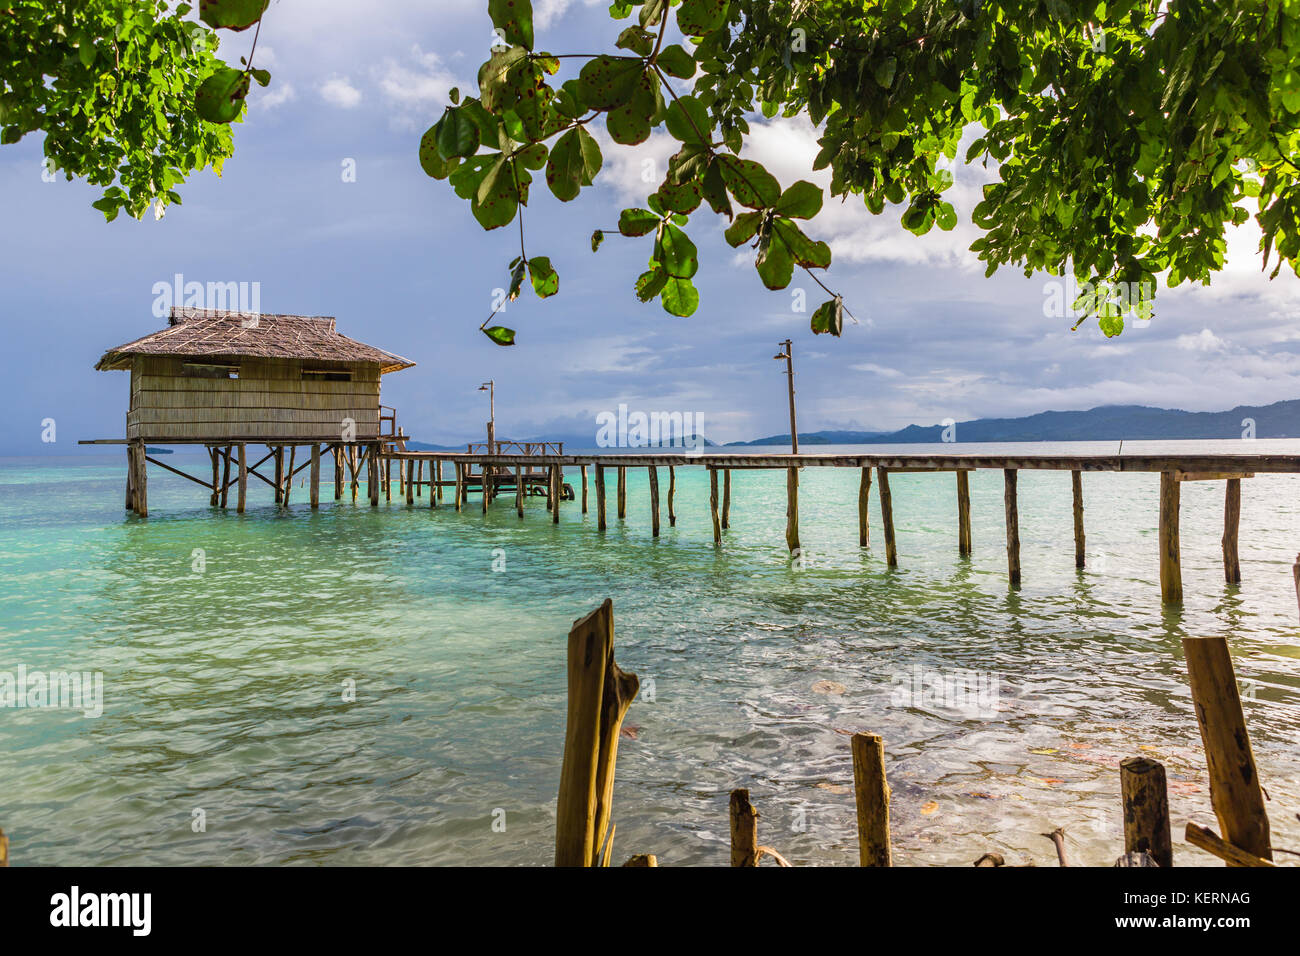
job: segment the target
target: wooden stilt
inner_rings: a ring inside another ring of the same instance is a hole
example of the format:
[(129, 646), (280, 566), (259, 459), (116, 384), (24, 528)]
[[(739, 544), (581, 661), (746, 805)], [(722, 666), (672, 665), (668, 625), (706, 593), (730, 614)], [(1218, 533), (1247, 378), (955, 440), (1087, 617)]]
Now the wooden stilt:
[(786, 540), (789, 551), (793, 553), (800, 550), (798, 497), (799, 477), (799, 468), (790, 466), (787, 470), (787, 515)]
[(896, 567), (898, 562), (892, 510), (892, 499), (888, 477), (888, 471), (883, 467), (877, 467), (877, 480), (879, 491), (881, 518), (885, 539), (887, 566)]
[(384, 491), (384, 497), (386, 502), (391, 502), (392, 496), (392, 482), (393, 460), (387, 453), (382, 460), (383, 474), (382, 482)]
[(564, 751), (556, 810), (556, 866), (587, 867), (598, 865), (612, 814), (612, 800), (619, 734), (623, 719), (640, 686), (636, 675), (621, 671), (614, 659), (612, 602), (606, 600), (600, 608), (575, 623), (568, 638), (568, 699)]
[(438, 501), (443, 501), (443, 496), (442, 482), (443, 478), (443, 463), (440, 459), (435, 462), (436, 480), (435, 478), (436, 497)]
[(970, 470), (957, 470), (956, 475), (958, 507), (959, 539), (959, 557), (969, 557), (973, 550), (972, 544), (971, 507), (969, 484)]
[(1225, 841), (1260, 858), (1272, 860), (1270, 827), (1261, 786), (1242, 710), (1238, 688), (1226, 637), (1184, 637), (1183, 643), (1195, 711), (1204, 747), (1210, 784), (1211, 802)]
[(490, 498), (489, 497), (489, 476), (488, 478), (489, 467), (485, 464), (480, 463), (481, 493), (481, 510), (483, 514), (487, 515)]
[(585, 464), (580, 465), (581, 483), (581, 514), (588, 514), (588, 477), (587, 470), (588, 466)]
[(516, 496), (516, 509), (518, 517), (522, 519), (524, 516), (523, 474), (522, 467), (517, 465), (515, 469)]
[(1183, 597), (1180, 560), (1179, 527), (1180, 484), (1173, 472), (1161, 472), (1159, 527), (1160, 575), (1162, 604), (1176, 604), (1181, 602)]
[(462, 512), (465, 498), (465, 470), (466, 466), (460, 462), (454, 462), (455, 476), (455, 486), (454, 490), (455, 504), (455, 511)]
[(869, 496), (871, 485), (871, 473), (870, 468), (861, 468), (858, 502), (858, 518), (859, 540), (860, 547), (868, 547), (870, 543), (869, 518)]
[(424, 476), (424, 461), (422, 459), (418, 461), (415, 491), (415, 497), (422, 497)]
[(431, 481), (429, 499), (429, 505), (431, 509), (436, 509), (441, 499), (439, 484), (441, 477), (441, 463), (436, 461), (430, 461), (429, 468), (429, 472)]
[(729, 519), (731, 499), (731, 480), (730, 469), (723, 469), (723, 490), (721, 520), (721, 526), (723, 530), (729, 529)]
[(1238, 550), (1238, 536), (1241, 506), (1241, 478), (1231, 478), (1226, 481), (1224, 524), (1224, 532), (1222, 540), (1225, 579), (1228, 584), (1241, 584), (1241, 571)]
[(220, 501), (220, 507), (224, 509), (227, 508), (228, 500), (228, 492), (231, 482), (232, 452), (232, 446), (226, 445), (223, 449), (223, 458), (222, 487)]
[(294, 446), (289, 446), (289, 451), (288, 470), (284, 477), (284, 488), (282, 498), (282, 503), (286, 506), (289, 504), (294, 473), (294, 469), (296, 457), (296, 445)]
[(675, 466), (669, 466), (669, 486), (667, 502), (668, 508), (669, 523), (670, 527), (675, 527)]
[(604, 465), (596, 464), (595, 469), (595, 484), (598, 530), (603, 531), (607, 528), (606, 513), (606, 496), (605, 469)]
[(652, 537), (658, 537), (660, 532), (660, 517), (659, 494), (657, 470), (656, 466), (649, 466), (648, 471), (648, 476), (652, 524)]
[(127, 466), (126, 473), (125, 502), (124, 506), (127, 511), (134, 511), (135, 458), (134, 445), (128, 445), (126, 449)]
[(1076, 469), (1072, 471), (1072, 485), (1075, 555), (1076, 569), (1083, 569), (1086, 565), (1086, 544), (1084, 522), (1084, 511), (1082, 481), (1082, 472)]
[(1017, 469), (1004, 469), (1004, 501), (1007, 539), (1006, 544), (1010, 586), (1017, 589), (1021, 583), (1020, 544), (1018, 521), (1017, 487), (1018, 473)]
[(341, 445), (336, 444), (333, 449), (334, 453), (334, 496), (336, 501), (341, 500), (343, 492), (344, 480), (344, 471), (343, 458), (344, 450)]
[(757, 834), (758, 812), (752, 803), (747, 789), (738, 789), (731, 792), (729, 806), (731, 845), (731, 867), (757, 867), (759, 858)]
[(721, 527), (719, 509), (718, 480), (716, 469), (710, 466), (708, 470), (710, 483), (710, 508), (715, 548), (721, 545)]
[(214, 446), (207, 446), (208, 451), (211, 463), (212, 487), (212, 493), (210, 497), (210, 506), (217, 506), (219, 499), (219, 457)]
[(892, 865), (889, 819), (890, 792), (884, 769), (884, 748), (882, 738), (877, 734), (855, 733), (851, 738), (858, 825), (860, 866), (887, 867)]
[(313, 443), (311, 447), (310, 490), (310, 507), (314, 510), (319, 508), (320, 488), (320, 460), (321, 450), (319, 444)]
[(372, 507), (378, 507), (380, 495), (379, 480), (379, 465), (378, 458), (380, 447), (379, 443), (372, 443), (368, 449), (368, 468), (367, 473), (369, 502)]
[(359, 445), (352, 443), (349, 447), (349, 456), (350, 486), (351, 498), (354, 503), (357, 500), (359, 488), (359, 476), (361, 461), (361, 449)]
[(275, 486), (274, 503), (281, 504), (284, 499), (284, 453), (283, 446), (276, 446), (274, 454), (274, 472)]
[(406, 502), (409, 506), (414, 504), (414, 494), (415, 464), (414, 460), (409, 459), (406, 461), (405, 498)]
[(1165, 769), (1161, 763), (1146, 757), (1130, 757), (1121, 762), (1120, 768), (1125, 844), (1126, 853), (1146, 852), (1161, 867), (1172, 867), (1172, 844)]
[(555, 505), (552, 512), (552, 523), (558, 523), (560, 514), (560, 503), (563, 496), (563, 472), (561, 466), (554, 464), (551, 468), (553, 490), (553, 494)]
[(245, 513), (247, 494), (247, 480), (248, 476), (246, 444), (241, 442), (238, 446), (238, 475), (237, 498), (237, 513)]
[(625, 466), (618, 466), (617, 471), (617, 516), (620, 521), (625, 520), (626, 516), (626, 478), (627, 470)]

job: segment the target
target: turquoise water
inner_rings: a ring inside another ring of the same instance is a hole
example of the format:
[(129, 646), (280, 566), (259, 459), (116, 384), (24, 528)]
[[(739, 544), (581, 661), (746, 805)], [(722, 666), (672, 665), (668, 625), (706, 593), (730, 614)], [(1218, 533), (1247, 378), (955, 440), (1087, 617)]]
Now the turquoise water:
[[(805, 469), (800, 485), (804, 566), (793, 566), (784, 546), (784, 474), (733, 472), (732, 528), (714, 551), (703, 470), (678, 469), (677, 526), (652, 539), (644, 472), (629, 472), (629, 519), (603, 533), (570, 502), (555, 526), (536, 497), (520, 522), (507, 496), (484, 518), (475, 499), (462, 515), (446, 507), (326, 500), (314, 514), (300, 489), (286, 510), (257, 482), (245, 516), (208, 508), (205, 490), (153, 468), (147, 521), (123, 514), (124, 455), (0, 461), (0, 669), (102, 671), (104, 715), (49, 709), (0, 709), (0, 820), (20, 864), (549, 864), (563, 733), (565, 640), (571, 621), (613, 597), (618, 659), (650, 691), (632, 705), (619, 754), (615, 858), (650, 851), (664, 864), (727, 864), (727, 793), (746, 785), (761, 813), (760, 838), (800, 865), (857, 863), (848, 732), (880, 732), (887, 743), (896, 863), (966, 865), (990, 849), (1015, 862), (1053, 863), (1052, 844), (1038, 835), (1064, 825), (1075, 863), (1109, 864), (1122, 848), (1117, 762), (1134, 753), (1158, 757), (1169, 770), (1177, 857), (1184, 863), (1212, 861), (1180, 843), (1187, 819), (1214, 825), (1178, 641), (1185, 635), (1229, 635), (1278, 846), (1300, 847), (1300, 625), (1289, 567), (1300, 547), (1300, 476), (1262, 476), (1243, 483), (1242, 587), (1225, 586), (1221, 572), (1222, 482), (1183, 485), (1182, 538), (1186, 607), (1161, 611), (1156, 563), (1156, 475), (1085, 474), (1089, 569), (1074, 570), (1069, 474), (1020, 473), (1023, 588), (1007, 590), (1000, 473), (972, 476), (975, 556), (958, 559), (953, 475), (902, 474), (891, 477), (901, 567), (885, 568), (875, 488), (870, 505), (874, 548), (857, 547), (855, 470)], [(956, 710), (900, 695), (919, 667), (923, 680), (973, 674), (995, 690), (994, 708)], [(165, 460), (204, 472), (200, 459), (177, 453)], [(1258, 442), (1251, 452), (1300, 444)]]

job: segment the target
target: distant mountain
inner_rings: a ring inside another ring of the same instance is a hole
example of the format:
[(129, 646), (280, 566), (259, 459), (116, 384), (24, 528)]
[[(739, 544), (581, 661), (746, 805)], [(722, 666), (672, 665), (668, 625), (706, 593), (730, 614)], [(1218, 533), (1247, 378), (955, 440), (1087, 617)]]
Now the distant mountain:
[[(955, 423), (956, 439), (961, 442), (975, 442), (1235, 439), (1242, 437), (1247, 427), (1242, 421), (1252, 419), (1256, 438), (1300, 438), (1300, 400), (1287, 400), (1264, 406), (1239, 406), (1225, 412), (1191, 412), (1134, 405), (1096, 407), (1087, 411), (1045, 412), (1021, 418), (979, 419)], [(937, 443), (943, 441), (943, 424), (928, 426), (911, 425), (895, 432), (825, 431), (799, 434), (801, 445), (838, 444)], [(789, 445), (789, 433), (729, 444), (734, 446)]]

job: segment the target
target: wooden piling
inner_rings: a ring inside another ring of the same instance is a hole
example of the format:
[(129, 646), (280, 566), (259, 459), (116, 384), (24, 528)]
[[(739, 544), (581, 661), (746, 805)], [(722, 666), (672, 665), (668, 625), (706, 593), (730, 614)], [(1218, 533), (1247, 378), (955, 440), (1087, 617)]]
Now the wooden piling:
[(1020, 541), (1018, 523), (1018, 510), (1017, 493), (1018, 473), (1017, 469), (1004, 469), (1004, 499), (1006, 530), (1006, 542), (1009, 582), (1012, 588), (1017, 588), (1021, 585)]
[(581, 487), (581, 514), (588, 514), (588, 466), (585, 464), (580, 465)]
[(481, 491), (481, 513), (487, 515), (490, 500), (489, 483), (489, 473), (490, 469), (487, 464), (480, 463)]
[(367, 478), (368, 484), (369, 503), (373, 508), (378, 506), (380, 497), (378, 456), (380, 447), (378, 443), (369, 445)]
[(1120, 769), (1125, 845), (1126, 853), (1146, 852), (1161, 867), (1172, 867), (1172, 844), (1165, 769), (1161, 763), (1146, 757), (1130, 757), (1121, 762)]
[(434, 462), (435, 481), (434, 490), (436, 501), (441, 502), (443, 499), (443, 462), (439, 459)]
[[(423, 491), (424, 471), (424, 462), (421, 458), (417, 464), (417, 471), (415, 489), (416, 498), (422, 496)], [(486, 482), (484, 487), (486, 488)]]
[(1238, 537), (1241, 506), (1241, 478), (1231, 478), (1226, 481), (1224, 521), (1224, 532), (1222, 540), (1225, 579), (1228, 584), (1241, 584), (1241, 572), (1238, 549)]
[(454, 491), (455, 505), (455, 510), (460, 513), (463, 509), (465, 494), (465, 465), (459, 461), (454, 463), (455, 475), (455, 487)]
[(289, 504), (290, 494), (293, 482), (294, 469), (296, 457), (296, 446), (290, 446), (288, 469), (284, 477), (284, 489), (282, 497), (282, 503), (287, 506)]
[(738, 789), (731, 792), (729, 804), (731, 847), (731, 855), (730, 859), (732, 867), (757, 867), (759, 858), (757, 834), (758, 812), (752, 803), (747, 789)]
[(858, 501), (858, 519), (859, 541), (860, 547), (868, 547), (870, 543), (869, 518), (869, 497), (871, 485), (871, 473), (869, 468), (861, 468)]
[(591, 867), (599, 860), (612, 814), (612, 798), (620, 727), (627, 710), (640, 685), (636, 675), (623, 672), (614, 661), (614, 630), (612, 602), (607, 599), (598, 609), (575, 623), (569, 634), (567, 663), (568, 689), (565, 741), (556, 811), (556, 866)]
[(855, 733), (851, 738), (861, 866), (892, 866), (889, 820), (890, 791), (884, 769), (884, 748), (882, 738), (877, 734)]
[(598, 530), (604, 531), (607, 525), (606, 518), (606, 490), (604, 470), (604, 465), (596, 464), (595, 469), (595, 483)]
[(1183, 598), (1180, 558), (1179, 527), (1180, 484), (1172, 471), (1161, 472), (1159, 519), (1159, 561), (1162, 604), (1178, 604)]
[(136, 472), (134, 496), (134, 505), (136, 513), (143, 517), (148, 517), (148, 497), (147, 450), (143, 443), (138, 443), (136, 447)]
[(405, 500), (408, 505), (414, 505), (414, 492), (415, 464), (414, 460), (408, 459), (405, 463)]
[(648, 476), (652, 524), (652, 537), (658, 537), (660, 533), (660, 517), (659, 492), (657, 470), (656, 466), (648, 466)]
[(620, 521), (624, 520), (626, 516), (626, 474), (627, 470), (625, 466), (617, 466), (617, 516)]
[(246, 508), (247, 488), (247, 477), (248, 479), (246, 444), (241, 442), (238, 446), (238, 476), (237, 499), (237, 513), (244, 513)]
[(710, 511), (712, 522), (714, 545), (719, 548), (721, 542), (721, 527), (719, 509), (718, 482), (716, 469), (710, 466), (708, 470), (710, 483)]
[(230, 446), (222, 446), (221, 451), (223, 461), (222, 470), (221, 489), (219, 501), (219, 506), (223, 509), (227, 508), (228, 498), (228, 492), (231, 482), (232, 455)]
[(344, 472), (343, 457), (344, 451), (342, 445), (334, 445), (334, 496), (336, 501), (341, 500), (343, 492), (344, 478)]
[(721, 520), (721, 526), (723, 530), (729, 529), (729, 520), (731, 497), (731, 478), (730, 469), (723, 469), (723, 490)]
[(1074, 524), (1075, 556), (1075, 564), (1077, 569), (1083, 569), (1086, 565), (1086, 541), (1085, 537), (1082, 474), (1081, 470), (1073, 469), (1072, 475), (1073, 520)]
[(563, 497), (563, 472), (561, 466), (554, 464), (551, 468), (551, 479), (553, 490), (553, 497), (554, 505), (552, 511), (552, 519), (553, 523), (559, 523), (560, 517), (560, 504)]
[(675, 527), (675, 466), (669, 466), (669, 486), (667, 502), (668, 506), (669, 527)]
[(898, 562), (892, 510), (892, 498), (889, 484), (887, 468), (877, 466), (877, 481), (879, 488), (879, 496), (882, 525), (885, 539), (887, 563), (888, 567), (896, 567)]
[(284, 490), (284, 450), (282, 445), (277, 445), (274, 450), (273, 460), (274, 464), (274, 480), (275, 484), (274, 497), (274, 503), (278, 505), (282, 503)]
[[(220, 480), (219, 469), (219, 456), (215, 447), (211, 446), (207, 446), (211, 464), (211, 485), (212, 493), (210, 496), (210, 506), (216, 506), (219, 501), (219, 484)], [(130, 507), (129, 501), (127, 506)]]
[(1272, 861), (1270, 824), (1242, 710), (1238, 688), (1226, 637), (1184, 637), (1183, 645), (1196, 715), (1203, 743), (1210, 782), (1211, 801), (1225, 841), (1249, 853)]
[(958, 517), (959, 557), (970, 557), (973, 551), (971, 519), (971, 506), (969, 484), (970, 470), (957, 470), (956, 476), (958, 507)]
[(799, 468), (790, 466), (787, 470), (787, 514), (786, 539), (788, 550), (792, 553), (800, 550), (798, 497), (799, 477)]
[(310, 488), (310, 507), (314, 510), (319, 509), (320, 473), (320, 446), (314, 442), (311, 447)]

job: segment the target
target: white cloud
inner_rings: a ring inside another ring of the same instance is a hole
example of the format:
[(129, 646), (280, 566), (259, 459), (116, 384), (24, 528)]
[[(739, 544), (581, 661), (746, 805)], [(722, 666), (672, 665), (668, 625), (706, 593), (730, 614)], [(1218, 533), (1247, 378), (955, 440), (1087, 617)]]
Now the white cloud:
[(1178, 348), (1190, 351), (1209, 352), (1220, 352), (1226, 350), (1226, 342), (1206, 327), (1199, 334), (1185, 334), (1177, 337), (1175, 344)]
[(411, 48), (408, 60), (402, 62), (390, 57), (384, 60), (382, 66), (375, 71), (379, 88), (384, 97), (404, 111), (427, 113), (430, 108), (448, 105), (450, 88), (460, 85), (454, 73), (445, 66), (442, 57), (435, 53), (426, 53), (417, 45)]
[(257, 108), (268, 109), (273, 109), (297, 98), (296, 90), (291, 83), (277, 81), (273, 78), (269, 87), (254, 99), (254, 103)]
[(352, 109), (360, 105), (363, 97), (361, 91), (356, 88), (346, 76), (333, 76), (320, 85), (319, 91), (322, 98), (328, 103), (334, 106), (345, 109)]

